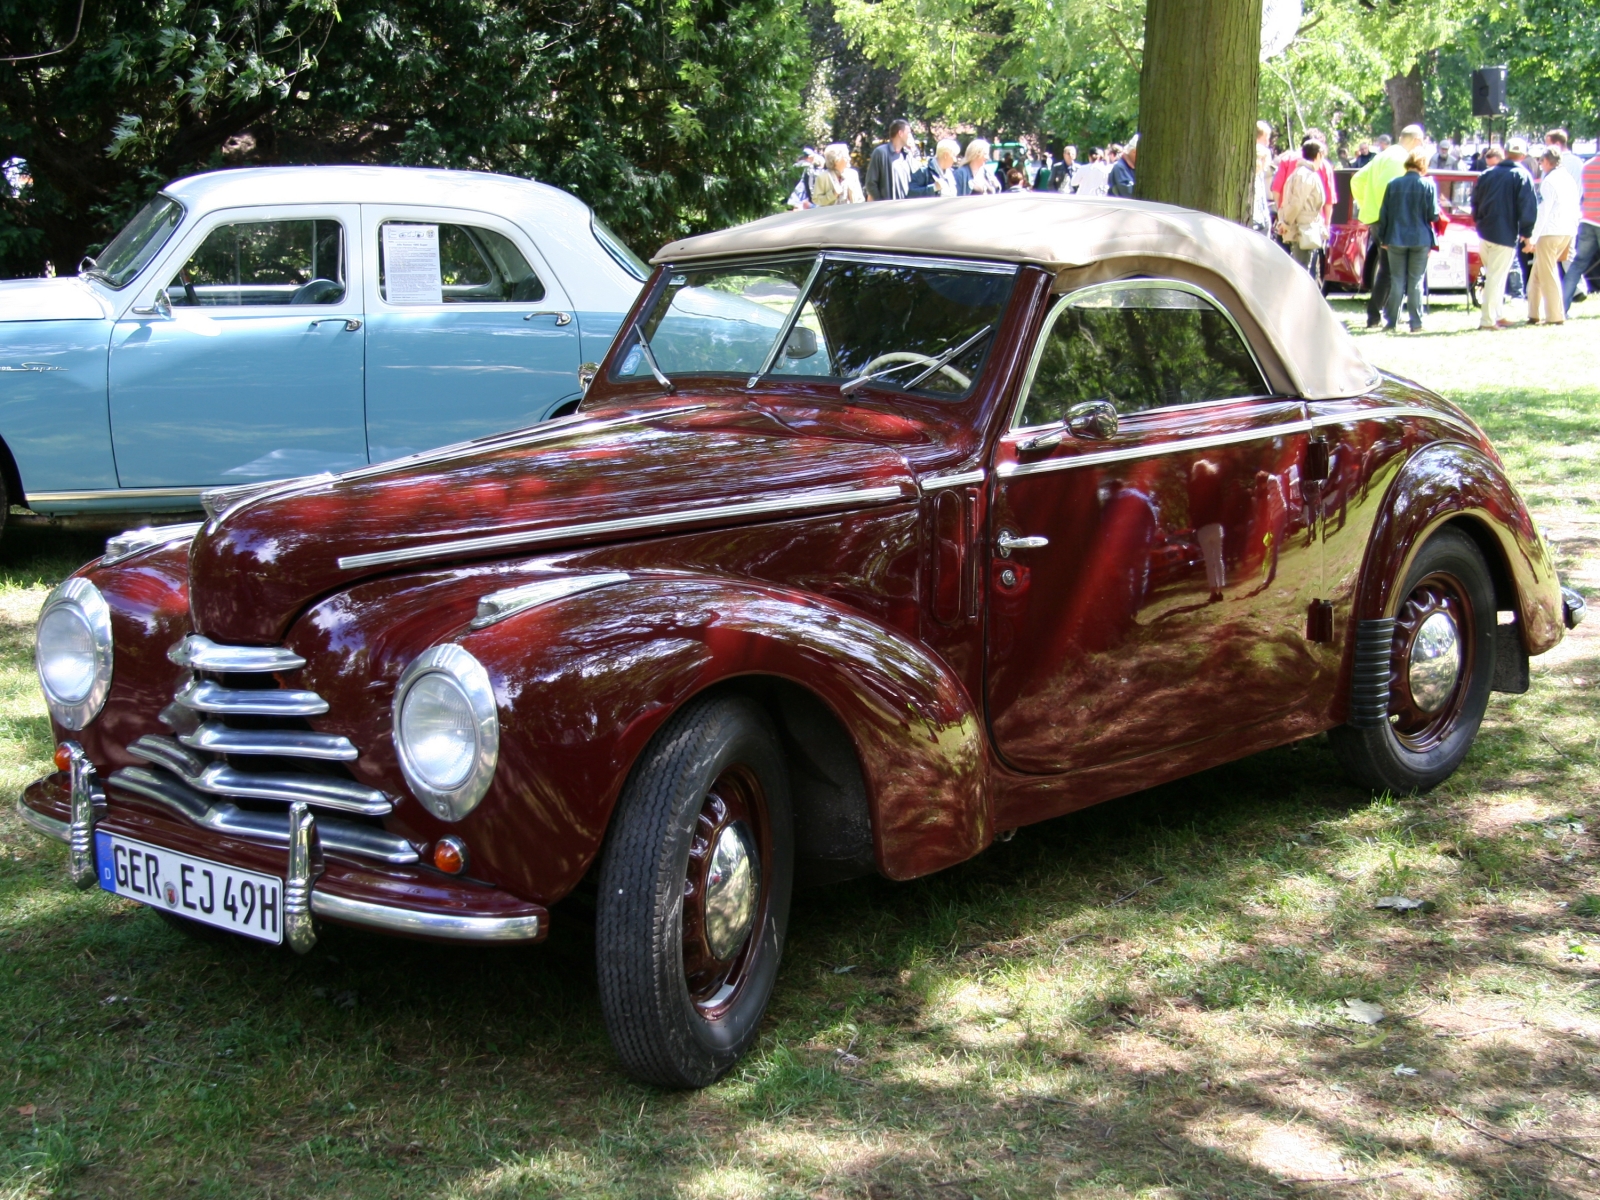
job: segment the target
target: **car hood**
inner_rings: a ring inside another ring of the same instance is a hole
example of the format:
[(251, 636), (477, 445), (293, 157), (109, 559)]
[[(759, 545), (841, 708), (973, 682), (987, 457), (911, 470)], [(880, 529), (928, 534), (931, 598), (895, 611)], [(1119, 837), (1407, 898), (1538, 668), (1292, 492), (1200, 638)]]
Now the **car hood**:
[(197, 630), (221, 642), (274, 645), (308, 603), (374, 575), (484, 558), (520, 558), (564, 548), (895, 503), (917, 496), (916, 476), (899, 453), (880, 444), (796, 431), (760, 411), (719, 409), (715, 404), (673, 403), (647, 410), (572, 418), (339, 476), (326, 476), (213, 495), (214, 516), (195, 538), (190, 555), (191, 607)]
[(109, 315), (105, 304), (92, 287), (75, 278), (42, 278), (0, 281), (0, 322), (50, 321), (55, 320), (102, 320)]

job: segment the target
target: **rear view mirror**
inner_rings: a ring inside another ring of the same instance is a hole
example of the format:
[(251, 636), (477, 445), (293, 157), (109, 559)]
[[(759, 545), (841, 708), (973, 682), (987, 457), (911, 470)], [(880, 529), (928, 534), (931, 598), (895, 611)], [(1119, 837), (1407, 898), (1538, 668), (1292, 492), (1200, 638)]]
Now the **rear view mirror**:
[(819, 348), (819, 341), (816, 332), (808, 327), (798, 325), (792, 330), (784, 349), (784, 357), (790, 359), (804, 359), (815, 355)]

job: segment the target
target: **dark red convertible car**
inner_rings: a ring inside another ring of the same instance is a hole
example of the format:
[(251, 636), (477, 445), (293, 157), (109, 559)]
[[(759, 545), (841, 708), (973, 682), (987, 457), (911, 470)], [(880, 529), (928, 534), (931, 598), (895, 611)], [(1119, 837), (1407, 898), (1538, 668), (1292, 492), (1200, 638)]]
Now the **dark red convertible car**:
[(37, 663), (56, 734), (58, 771), (25, 789), (22, 816), (68, 843), (71, 879), (144, 902), (183, 929), (218, 929), (306, 951), (326, 921), (421, 938), (509, 942), (544, 938), (553, 904), (582, 885), (594, 891), (601, 1002), (618, 1054), (633, 1076), (665, 1085), (702, 1086), (728, 1069), (756, 1037), (785, 941), (792, 887), (873, 872), (902, 881), (963, 862), (1009, 831), (1327, 729), (1359, 784), (1403, 792), (1435, 786), (1463, 761), (1493, 692), (1526, 689), (1529, 663), (1583, 614), (1484, 434), (1446, 399), (1371, 369), (1306, 274), (1268, 240), (1214, 217), (1133, 201), (1002, 196), (809, 210), (671, 244), (573, 417), (353, 472), (208, 494), (203, 526), (126, 534), (51, 594), (37, 626)]
[[(1483, 269), (1472, 208), (1472, 190), (1479, 173), (1468, 170), (1439, 170), (1429, 172), (1439, 195), (1441, 213), (1448, 222), (1434, 252), (1429, 255), (1426, 280), (1429, 293), (1465, 292), (1469, 303), (1476, 306), (1478, 287)], [(1368, 250), (1369, 228), (1356, 217), (1349, 184), (1355, 170), (1342, 168), (1335, 171), (1336, 198), (1330, 222), (1329, 244), (1320, 264), (1324, 291), (1365, 291), (1364, 273)]]

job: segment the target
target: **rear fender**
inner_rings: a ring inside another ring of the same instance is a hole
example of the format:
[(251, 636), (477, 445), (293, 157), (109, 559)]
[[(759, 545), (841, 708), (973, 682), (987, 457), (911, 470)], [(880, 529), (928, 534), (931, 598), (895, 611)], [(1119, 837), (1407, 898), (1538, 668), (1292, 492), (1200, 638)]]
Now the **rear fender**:
[(1413, 455), (1392, 484), (1369, 541), (1353, 616), (1358, 620), (1391, 616), (1402, 598), (1396, 594), (1422, 544), (1437, 530), (1454, 521), (1477, 540), (1496, 578), (1497, 604), (1516, 611), (1524, 647), (1531, 656), (1543, 653), (1561, 641), (1563, 626), (1559, 581), (1551, 553), (1522, 500), (1498, 464), (1480, 448), (1460, 443), (1441, 441)]

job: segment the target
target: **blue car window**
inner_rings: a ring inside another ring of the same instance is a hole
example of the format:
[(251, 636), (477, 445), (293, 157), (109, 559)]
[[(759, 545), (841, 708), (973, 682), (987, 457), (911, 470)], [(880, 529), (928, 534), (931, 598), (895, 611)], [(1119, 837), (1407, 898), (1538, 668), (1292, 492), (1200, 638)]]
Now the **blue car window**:
[[(547, 289), (514, 242), (496, 231), (480, 227), (452, 224), (437, 224), (438, 238), (440, 300), (445, 303), (491, 303), (536, 302), (544, 299)], [(380, 226), (379, 247), (379, 291), (384, 300), (393, 303), (407, 302), (390, 298), (386, 273), (384, 240)], [(385, 222), (383, 226), (405, 226), (425, 229), (428, 224), (416, 222)]]
[(172, 306), (223, 307), (322, 304), (338, 303), (344, 297), (346, 285), (344, 239), (342, 225), (333, 219), (238, 222), (215, 227), (166, 288)]
[(157, 196), (150, 201), (118, 234), (97, 257), (85, 258), (83, 266), (84, 273), (119, 289), (127, 285), (165, 244), (181, 220), (184, 210), (176, 201), (164, 196)]

